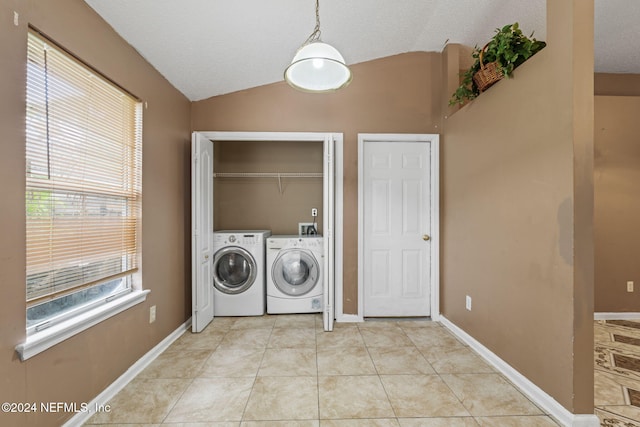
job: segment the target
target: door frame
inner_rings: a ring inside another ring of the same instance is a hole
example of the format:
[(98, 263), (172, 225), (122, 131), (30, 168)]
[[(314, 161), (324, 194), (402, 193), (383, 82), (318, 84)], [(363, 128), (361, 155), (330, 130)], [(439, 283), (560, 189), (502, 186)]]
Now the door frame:
[(364, 267), (364, 151), (366, 142), (412, 142), (429, 143), (431, 150), (430, 162), (431, 204), (431, 258), (430, 291), (431, 316), (432, 321), (438, 321), (440, 317), (439, 279), (440, 275), (439, 266), (440, 253), (439, 204), (440, 199), (439, 190), (439, 163), (439, 134), (358, 134), (358, 296), (357, 300), (358, 312), (354, 321), (364, 321), (364, 279), (363, 275)]
[[(334, 317), (339, 318), (342, 313), (343, 261), (343, 180), (344, 173), (343, 164), (343, 134), (339, 132), (253, 132), (231, 131), (194, 131), (193, 134), (200, 138), (207, 139), (213, 142), (217, 141), (234, 142), (263, 142), (278, 141), (311, 142), (322, 142), (324, 146), (327, 138), (331, 138), (335, 141), (333, 165), (335, 175), (334, 188), (334, 215), (333, 246), (334, 261), (333, 265), (334, 283), (333, 305), (330, 307)], [(333, 330), (333, 319), (331, 319), (328, 326)]]

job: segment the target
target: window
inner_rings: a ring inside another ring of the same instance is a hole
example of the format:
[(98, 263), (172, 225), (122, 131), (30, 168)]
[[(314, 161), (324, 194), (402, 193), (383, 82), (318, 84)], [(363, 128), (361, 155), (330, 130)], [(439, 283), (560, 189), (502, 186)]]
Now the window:
[(27, 336), (34, 334), (131, 293), (134, 288), (133, 277), (138, 268), (141, 203), (141, 151), (142, 109), (138, 100), (66, 51), (34, 30), (28, 33), (26, 121), (26, 268)]

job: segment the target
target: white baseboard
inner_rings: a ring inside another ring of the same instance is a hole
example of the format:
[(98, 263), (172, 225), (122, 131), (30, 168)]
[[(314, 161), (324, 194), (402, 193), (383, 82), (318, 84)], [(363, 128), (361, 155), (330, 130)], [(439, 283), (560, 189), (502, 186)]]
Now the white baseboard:
[(565, 408), (549, 395), (483, 345), (460, 328), (447, 319), (445, 316), (441, 315), (439, 322), (464, 342), (506, 377), (530, 399), (563, 426), (570, 427), (599, 427), (600, 423), (598, 417), (593, 414), (573, 414)]
[(192, 318), (189, 319), (144, 355), (137, 361), (124, 373), (112, 383), (87, 405), (87, 411), (78, 413), (63, 425), (63, 427), (80, 427), (96, 412), (95, 408), (103, 407), (120, 391), (165, 350), (185, 332), (189, 330)]
[(357, 323), (365, 321), (362, 317), (356, 314), (346, 314), (342, 313), (342, 314), (337, 315), (336, 320), (339, 323)]
[(640, 312), (601, 312), (597, 313), (594, 313), (594, 320), (627, 320), (640, 319)]

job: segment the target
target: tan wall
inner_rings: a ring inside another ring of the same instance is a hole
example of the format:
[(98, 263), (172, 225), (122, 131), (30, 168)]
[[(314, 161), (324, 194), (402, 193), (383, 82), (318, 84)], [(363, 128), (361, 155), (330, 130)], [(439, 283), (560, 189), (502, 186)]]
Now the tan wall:
[[(3, 293), (0, 303), (0, 401), (27, 402), (88, 402), (101, 392), (145, 353), (190, 317), (190, 301), (185, 284), (190, 280), (188, 263), (189, 213), (189, 102), (169, 84), (81, 0), (5, 0), (0, 3), (0, 77), (0, 128), (3, 132), (0, 147), (0, 237), (0, 283)], [(27, 28), (28, 22), (148, 103), (144, 113), (143, 174), (143, 248), (142, 275), (144, 288), (151, 290), (147, 301), (77, 335), (22, 363), (17, 358), (13, 347), (25, 340), (25, 219), (24, 215), (25, 133), (25, 83)], [(73, 414), (64, 413), (17, 415), (0, 413), (0, 426), (58, 426)], [(158, 320), (150, 326), (148, 316), (150, 305), (157, 305)], [(19, 12), (19, 26), (13, 26), (14, 11)]]
[[(593, 409), (592, 326), (593, 294), (591, 220), (592, 180), (592, 139), (593, 47), (590, 43), (579, 45), (578, 40), (592, 40), (593, 3), (549, 0), (547, 4), (548, 47), (515, 71), (513, 79), (500, 82), (445, 121), (442, 154), (442, 313), (570, 410), (577, 413), (591, 413)], [(465, 295), (473, 297), (473, 311), (465, 310)], [(448, 79), (457, 79), (456, 73), (450, 71)]]
[[(594, 221), (595, 241), (595, 312), (640, 312), (640, 263), (637, 258), (640, 251), (640, 157), (639, 137), (640, 133), (640, 97), (604, 96), (595, 96), (595, 154), (594, 177), (595, 203)], [(628, 293), (626, 287), (627, 281), (634, 281), (636, 290), (632, 293)]]
[[(189, 104), (80, 0), (7, 0), (0, 7), (0, 22), (12, 22), (14, 9), (22, 15), (19, 27), (0, 26), (0, 75), (0, 122), (4, 140), (0, 147), (0, 176), (5, 184), (0, 191), (0, 285), (4, 291), (0, 309), (0, 386), (2, 401), (88, 401), (105, 388), (133, 362), (190, 316), (188, 250)], [(443, 196), (442, 307), (443, 313), (575, 413), (588, 413), (592, 407), (592, 326), (588, 311), (592, 308), (593, 283), (585, 261), (589, 254), (589, 202), (590, 185), (588, 156), (593, 124), (588, 119), (590, 104), (577, 93), (593, 94), (582, 65), (588, 60), (588, 44), (576, 47), (575, 40), (593, 40), (578, 23), (594, 21), (588, 5), (574, 0), (548, 0), (550, 46), (516, 72), (516, 79), (502, 82), (447, 120), (443, 145)], [(24, 339), (24, 80), (27, 20), (150, 104), (145, 113), (143, 200), (143, 281), (152, 291), (147, 302), (110, 319), (22, 364), (16, 359), (13, 347)], [(344, 312), (356, 312), (357, 254), (357, 132), (440, 133), (441, 112), (446, 94), (440, 93), (442, 66), (439, 54), (409, 53), (355, 65), (353, 84), (336, 94), (315, 95), (300, 93), (278, 83), (196, 102), (191, 105), (191, 130), (294, 131), (333, 131), (345, 133), (345, 187)], [(67, 413), (16, 418), (0, 414), (0, 425), (58, 425)], [(158, 321), (150, 326), (146, 321), (150, 304), (158, 306)], [(467, 293), (474, 298), (473, 312), (465, 312), (463, 302)]]
[(601, 73), (596, 73), (594, 77), (594, 92), (596, 96), (640, 96), (640, 74), (623, 74)]
[(283, 82), (272, 84), (192, 103), (192, 129), (196, 131), (283, 131), (342, 132), (344, 136), (344, 313), (357, 313), (357, 133), (439, 133), (440, 83), (441, 66), (439, 53), (407, 53), (355, 65), (351, 68), (355, 76), (350, 86), (336, 93), (322, 94), (311, 94), (295, 91)]
[[(279, 186), (277, 178), (216, 178), (214, 184), (215, 201), (214, 206), (214, 230), (243, 229), (241, 230), (262, 229), (272, 230), (272, 234), (298, 234), (298, 222), (312, 223), (311, 208), (318, 208), (318, 215), (316, 229), (322, 233), (323, 180), (319, 178), (281, 178)], [(268, 141), (270, 142), (215, 142), (214, 147), (214, 172), (229, 172), (254, 173), (258, 172), (299, 173), (323, 173), (323, 143), (317, 142)]]

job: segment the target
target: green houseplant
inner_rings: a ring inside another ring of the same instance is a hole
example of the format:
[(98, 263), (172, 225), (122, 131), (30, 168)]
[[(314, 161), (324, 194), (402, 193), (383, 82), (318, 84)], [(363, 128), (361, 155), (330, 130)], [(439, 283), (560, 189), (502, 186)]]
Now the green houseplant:
[(475, 47), (472, 54), (475, 60), (473, 64), (468, 70), (461, 74), (462, 78), (461, 84), (456, 90), (449, 101), (449, 105), (461, 104), (478, 96), (482, 92), (474, 80), (474, 75), (482, 70), (485, 64), (495, 63), (496, 71), (504, 76), (511, 77), (514, 69), (547, 45), (544, 41), (539, 41), (533, 38), (533, 33), (528, 37), (522, 33), (517, 22), (497, 29), (495, 34), (489, 42), (482, 48)]

